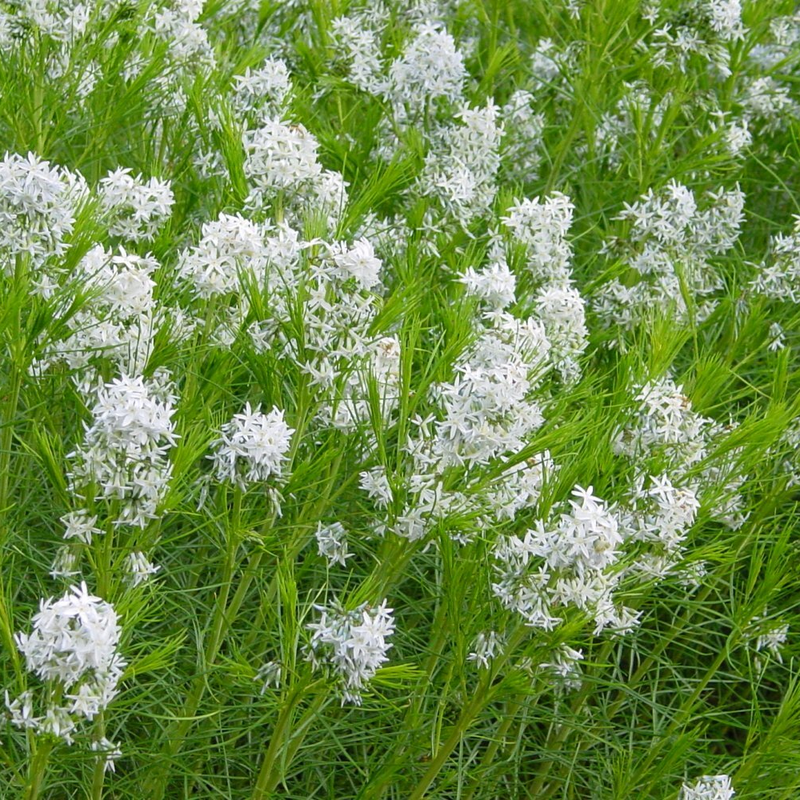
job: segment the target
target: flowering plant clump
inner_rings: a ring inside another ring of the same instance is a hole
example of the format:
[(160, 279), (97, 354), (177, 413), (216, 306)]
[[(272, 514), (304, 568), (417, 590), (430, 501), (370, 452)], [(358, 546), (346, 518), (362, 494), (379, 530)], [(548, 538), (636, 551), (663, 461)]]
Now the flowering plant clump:
[(800, 685), (797, 679), (800, 570), (800, 13), (791, 0), (68, 0), (0, 0), (0, 682), (0, 795), (24, 798), (447, 798), (646, 798), (688, 800), (800, 796)]

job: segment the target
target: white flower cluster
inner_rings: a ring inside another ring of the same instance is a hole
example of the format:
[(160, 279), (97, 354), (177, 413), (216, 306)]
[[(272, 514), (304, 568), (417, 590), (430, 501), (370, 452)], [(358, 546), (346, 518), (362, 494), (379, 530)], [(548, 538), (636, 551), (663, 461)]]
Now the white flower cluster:
[(156, 565), (149, 561), (143, 552), (135, 551), (128, 554), (125, 565), (130, 584), (134, 587), (147, 583), (161, 569), (160, 565)]
[(695, 780), (692, 784), (684, 783), (679, 796), (679, 800), (731, 800), (735, 793), (728, 775), (717, 775), (715, 776), (703, 776)]
[(496, 180), (501, 161), (500, 150), (503, 128), (498, 119), (500, 109), (490, 100), (484, 108), (464, 108), (454, 116), (456, 121), (432, 136), (431, 146), (425, 160), (425, 167), (419, 178), (419, 189), (422, 194), (438, 198), (446, 210), (465, 227), (477, 216), (486, 212), (491, 206), (497, 190)]
[(175, 444), (174, 401), (168, 381), (161, 375), (158, 380), (146, 381), (142, 378), (122, 376), (99, 389), (92, 412), (92, 422), (87, 428), (83, 443), (70, 455), (76, 462), (69, 476), (71, 487), (79, 496), (93, 486), (96, 499), (102, 498), (120, 503), (117, 523), (144, 527), (149, 520), (157, 518), (157, 507), (164, 496), (172, 473), (172, 466), (168, 458), (168, 450)]
[(63, 0), (63, 2), (46, 2), (46, 0), (27, 0), (12, 6), (16, 12), (14, 21), (15, 25), (25, 25), (34, 26), (43, 35), (51, 38), (59, 44), (69, 45), (83, 35), (92, 17), (106, 5), (112, 8), (117, 4), (113, 1), (101, 4), (99, 8), (97, 3), (71, 0)]
[[(637, 410), (631, 423), (618, 432), (614, 446), (617, 453), (632, 459), (645, 470), (648, 459), (654, 457), (666, 459), (668, 472), (674, 479), (682, 480), (692, 467), (712, 454), (714, 444), (732, 430), (732, 426), (725, 427), (695, 412), (690, 401), (669, 377), (665, 377), (640, 387), (636, 396)], [(742, 510), (743, 500), (737, 492), (748, 476), (736, 473), (734, 461), (736, 453), (731, 451), (725, 460), (706, 464), (692, 491), (708, 496), (709, 512), (733, 529), (740, 527), (746, 517)]]
[[(90, 367), (99, 359), (110, 358), (122, 373), (141, 374), (151, 354), (154, 340), (161, 318), (153, 294), (156, 284), (151, 278), (160, 266), (151, 255), (141, 256), (128, 252), (121, 246), (116, 253), (97, 244), (80, 261), (72, 276), (76, 290), (87, 295), (77, 312), (68, 314), (65, 326), (72, 332), (62, 340), (49, 343), (44, 349), (42, 358), (31, 369), (39, 374), (55, 362), (66, 363), (84, 387), (92, 383), (96, 374)], [(56, 313), (60, 316), (69, 312), (69, 306), (60, 306)]]
[(39, 612), (34, 616), (32, 634), (16, 633), (15, 641), (26, 662), (26, 667), (43, 681), (56, 683), (63, 691), (59, 705), (49, 705), (44, 716), (35, 716), (33, 710), (33, 693), (29, 691), (12, 703), (7, 700), (12, 722), (21, 727), (59, 736), (71, 744), (78, 719), (82, 717), (91, 720), (116, 697), (125, 662), (117, 651), (121, 630), (116, 613), (112, 605), (89, 593), (86, 584), (71, 587), (60, 599), (41, 600)]
[[(716, 300), (711, 296), (722, 287), (721, 278), (711, 262), (711, 257), (727, 252), (735, 245), (743, 218), (744, 196), (739, 188), (707, 194), (705, 209), (700, 208), (693, 192), (683, 185), (672, 180), (662, 192), (656, 193), (652, 190), (633, 204), (626, 204), (618, 219), (630, 224), (630, 231), (624, 239), (606, 242), (604, 249), (629, 268), (630, 277), (623, 281), (616, 278), (604, 285), (594, 298), (595, 309), (606, 326), (623, 330), (636, 324), (654, 310), (674, 307), (678, 319), (685, 320), (692, 313), (698, 321), (706, 320), (716, 307)], [(691, 312), (687, 305), (687, 295), (697, 307)]]
[(389, 70), (387, 93), (388, 98), (395, 108), (395, 112), (399, 117), (416, 116), (437, 99), (452, 100), (461, 97), (467, 74), (462, 53), (458, 50), (452, 37), (447, 31), (432, 23), (422, 23), (414, 31), (414, 37), (407, 45), (402, 55), (391, 64)]
[(551, 630), (564, 619), (556, 611), (572, 606), (593, 616), (596, 634), (606, 628), (621, 634), (636, 626), (639, 614), (614, 603), (613, 593), (623, 573), (616, 566), (624, 550), (625, 533), (620, 527), (616, 514), (588, 489), (575, 487), (569, 509), (550, 524), (541, 520), (523, 536), (503, 536), (498, 539), (493, 551), (497, 581), (491, 586), (495, 595), (506, 608), (521, 615), (529, 626)]
[(584, 658), (582, 650), (572, 648), (564, 644), (558, 647), (552, 654), (552, 661), (540, 663), (539, 668), (546, 671), (556, 682), (557, 688), (562, 691), (579, 690), (582, 684), (582, 671), (579, 664)]
[(662, 4), (651, 4), (648, 14), (655, 25), (652, 42), (640, 41), (641, 49), (648, 51), (655, 66), (687, 72), (694, 59), (703, 59), (713, 66), (721, 77), (728, 77), (731, 73), (730, 63), (731, 57), (730, 45), (744, 37), (746, 31), (741, 20), (741, 0), (688, 0), (677, 8)]
[(187, 64), (191, 62), (204, 66), (212, 66), (214, 62), (214, 54), (206, 31), (197, 21), (203, 12), (204, 0), (168, 0), (165, 4), (148, 9), (147, 18), (156, 36), (168, 43), (168, 56), (170, 61), (178, 65)]
[(262, 414), (258, 405), (254, 411), (248, 402), (243, 411), (221, 427), (220, 438), (212, 443), (213, 455), (209, 456), (213, 461), (216, 476), (219, 481), (229, 481), (244, 490), (251, 484), (268, 480), (272, 477), (281, 478), (294, 431), (285, 424), (283, 410), (274, 408), (267, 414)]
[(80, 205), (88, 196), (88, 189), (81, 175), (59, 167), (53, 167), (30, 152), (26, 157), (7, 153), (0, 162), (0, 267), (7, 275), (14, 272), (16, 257), (28, 256), (33, 266), (40, 267), (49, 259), (63, 255), (66, 251), (68, 239), (73, 230)]
[(337, 563), (346, 567), (346, 559), (354, 555), (348, 552), (347, 532), (342, 524), (337, 522), (325, 526), (320, 521), (315, 535), (318, 545), (318, 553), (325, 558), (330, 567)]
[[(577, 356), (586, 346), (583, 301), (569, 283), (570, 245), (564, 238), (571, 219), (572, 204), (561, 194), (547, 201), (526, 201), (510, 210), (510, 226), (529, 247), (529, 255), (547, 280), (533, 300), (534, 316), (520, 320), (504, 309), (515, 302), (516, 278), (509, 269), (501, 238), (495, 236), (486, 268), (469, 268), (460, 279), (468, 294), (477, 298), (484, 318), (475, 320), (475, 339), (455, 361), (452, 380), (434, 384), (429, 391), (432, 413), (414, 420), (416, 431), (403, 447), (412, 459), (390, 482), (382, 468), (362, 473), (362, 487), (380, 509), (390, 508), (389, 518), (376, 526), (378, 534), (389, 530), (412, 541), (423, 538), (440, 520), (470, 516), (478, 527), (498, 518), (513, 519), (519, 510), (536, 505), (546, 475), (556, 470), (547, 451), (522, 462), (515, 458), (544, 420), (536, 394), (549, 368), (554, 364), (566, 378), (578, 375)], [(458, 490), (445, 488), (448, 474), (461, 473)], [(452, 535), (459, 542), (471, 538), (455, 526)], [(489, 467), (495, 473), (489, 480), (484, 472)]]
[(323, 169), (317, 158), (318, 141), (304, 126), (277, 118), (262, 117), (258, 128), (244, 130), (243, 139), (245, 153), (244, 172), (251, 186), (246, 202), (247, 210), (260, 214), (279, 199), (275, 213), (279, 220), (300, 226), (306, 216), (311, 213), (321, 215), (326, 220), (328, 229), (334, 230), (347, 200), (346, 183), (340, 173)]
[(531, 393), (547, 367), (550, 345), (542, 325), (534, 318), (522, 321), (507, 314), (493, 316), (493, 325), (484, 329), (476, 342), (459, 359), (455, 366), (455, 377), (452, 382), (435, 385), (432, 391), (442, 410), (442, 418), (434, 423), (435, 436), (427, 447), (417, 446), (413, 448), (418, 464), (434, 466), (440, 472), (451, 465), (486, 464), (503, 454), (517, 452), (524, 446), (530, 434), (542, 424), (543, 418), (538, 402), (531, 398)]
[(316, 607), (320, 612), (320, 620), (307, 626), (313, 633), (310, 644), (310, 657), (316, 668), (328, 664), (333, 670), (341, 686), (343, 704), (349, 702), (360, 705), (362, 701), (362, 693), (382, 664), (388, 660), (387, 652), (393, 646), (388, 640), (394, 632), (395, 624), (391, 608), (384, 602), (374, 608), (364, 604), (349, 612), (336, 607)]
[(684, 553), (683, 545), (696, 518), (700, 503), (693, 488), (674, 486), (667, 475), (649, 476), (648, 487), (644, 489), (644, 481), (640, 479), (632, 494), (630, 504), (619, 512), (620, 526), (633, 541), (647, 542), (650, 548), (639, 553), (637, 559), (628, 567), (631, 572), (641, 573), (644, 579), (663, 579), (680, 564)]
[(101, 205), (109, 219), (109, 234), (135, 242), (152, 240), (169, 216), (175, 199), (169, 182), (151, 178), (147, 181), (143, 180), (141, 175), (134, 178), (129, 168), (117, 168), (100, 181), (100, 197)]
[(758, 669), (763, 671), (772, 659), (782, 665), (783, 661), (782, 649), (788, 638), (790, 628), (789, 624), (769, 618), (766, 608), (762, 613), (755, 616), (745, 630), (745, 640), (749, 643), (755, 642), (754, 646), (755, 656), (754, 660)]
[(250, 116), (259, 121), (282, 116), (285, 112), (291, 95), (292, 87), (289, 71), (285, 62), (275, 58), (269, 58), (259, 68), (252, 70), (249, 66), (243, 75), (234, 77), (235, 86), (232, 98), (233, 109), (242, 118)]
[(215, 295), (228, 295), (240, 291), (242, 274), (247, 271), (252, 275), (262, 277), (265, 270), (268, 250), (265, 241), (265, 231), (263, 227), (239, 215), (221, 214), (217, 220), (202, 225), (201, 238), (198, 244), (181, 252), (176, 269), (179, 280), (186, 282), (195, 297), (206, 300)]
[(311, 182), (320, 175), (321, 167), (317, 159), (318, 142), (303, 125), (286, 123), (275, 119), (265, 119), (260, 127), (245, 133), (244, 138), (246, 157), (244, 167), (246, 175), (254, 186), (249, 203), (256, 206), (258, 193), (273, 193), (277, 190), (288, 189), (297, 189), (305, 183)]
[[(567, 238), (575, 207), (566, 195), (555, 193), (546, 199), (526, 199), (510, 207), (502, 221), (512, 234), (512, 244), (522, 244), (526, 247), (527, 267), (539, 287), (533, 301), (534, 309), (543, 326), (551, 348), (551, 360), (566, 382), (577, 378), (580, 373), (578, 359), (587, 346), (588, 332), (585, 321), (585, 302), (572, 283), (571, 267), (572, 247)], [(493, 245), (496, 252), (501, 246), (498, 238)]]
[(772, 300), (788, 300), (794, 303), (800, 303), (800, 215), (795, 220), (794, 229), (790, 235), (779, 234), (773, 238), (771, 245), (771, 256), (768, 262), (762, 264), (756, 276), (751, 283), (751, 288), (756, 292)]
[(477, 636), (473, 644), (473, 648), (467, 657), (467, 661), (475, 663), (480, 668), (487, 669), (495, 657), (502, 652), (505, 643), (503, 637), (493, 630), (488, 632), (480, 632)]
[(382, 95), (386, 89), (386, 81), (383, 75), (383, 65), (381, 59), (380, 37), (381, 31), (371, 28), (364, 14), (340, 16), (331, 21), (331, 31), (337, 60), (347, 63), (347, 80), (359, 89), (373, 95)]
[(506, 215), (501, 218), (506, 227), (512, 232), (514, 241), (527, 247), (527, 266), (535, 280), (556, 283), (563, 283), (571, 278), (570, 264), (572, 256), (572, 247), (567, 238), (573, 219), (574, 206), (569, 197), (558, 191), (546, 198), (524, 199), (509, 208)]

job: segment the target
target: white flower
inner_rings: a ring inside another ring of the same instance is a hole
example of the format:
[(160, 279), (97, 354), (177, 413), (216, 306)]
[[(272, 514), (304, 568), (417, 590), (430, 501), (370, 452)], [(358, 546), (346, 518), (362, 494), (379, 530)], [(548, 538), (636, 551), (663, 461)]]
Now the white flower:
[(567, 690), (581, 689), (581, 673), (580, 662), (584, 657), (582, 650), (576, 650), (564, 644), (554, 651), (552, 655), (552, 661), (540, 663), (540, 667), (550, 672), (557, 680), (560, 688)]
[(312, 662), (320, 666), (322, 659), (332, 667), (342, 684), (343, 703), (348, 701), (357, 705), (361, 705), (361, 694), (378, 669), (388, 658), (386, 654), (392, 645), (386, 640), (393, 634), (395, 625), (391, 610), (384, 601), (376, 609), (365, 604), (350, 612), (336, 607), (329, 608), (317, 607), (321, 614), (319, 621), (306, 626), (313, 632), (311, 643)]
[(283, 410), (273, 409), (266, 415), (260, 412), (260, 405), (253, 411), (248, 401), (242, 413), (236, 414), (231, 421), (222, 426), (220, 438), (212, 444), (214, 465), (218, 480), (233, 482), (244, 490), (248, 484), (267, 480), (274, 476), (280, 479), (285, 464), (293, 430), (285, 424)]
[(245, 173), (258, 192), (295, 188), (320, 176), (321, 169), (316, 153), (318, 146), (317, 140), (300, 124), (289, 125), (274, 119), (267, 119), (255, 130), (246, 132), (243, 139), (246, 155), (244, 167)]
[(13, 703), (7, 702), (15, 724), (58, 736), (71, 743), (77, 717), (92, 719), (110, 703), (118, 693), (118, 686), (125, 664), (117, 651), (121, 631), (116, 613), (112, 605), (89, 593), (85, 583), (73, 587), (60, 599), (41, 600), (39, 612), (34, 616), (32, 634), (18, 633), (14, 637), (18, 648), (25, 658), (27, 668), (45, 682), (56, 681), (62, 686), (64, 706), (48, 705), (43, 717), (33, 718), (31, 695), (27, 693)]
[(92, 411), (93, 421), (88, 427), (82, 445), (70, 455), (78, 461), (69, 476), (72, 488), (82, 489), (88, 484), (96, 484), (96, 497), (121, 500), (121, 514), (117, 522), (144, 527), (148, 519), (155, 519), (157, 506), (164, 495), (171, 475), (171, 466), (166, 453), (176, 442), (173, 401), (168, 385), (161, 385), (158, 378), (147, 382), (143, 379), (123, 376), (100, 388)]
[(13, 268), (15, 255), (28, 254), (34, 265), (42, 265), (49, 257), (62, 255), (66, 250), (66, 238), (72, 233), (79, 207), (88, 194), (88, 189), (82, 176), (59, 167), (51, 167), (49, 162), (41, 160), (33, 153), (23, 156), (6, 153), (0, 164), (0, 259), (0, 266), (8, 275)]
[(232, 101), (235, 109), (242, 115), (254, 113), (262, 118), (281, 114), (287, 105), (291, 90), (291, 81), (286, 62), (276, 58), (269, 58), (259, 68), (252, 70), (249, 66), (243, 75), (234, 77), (235, 87)]
[(346, 566), (346, 559), (352, 556), (348, 551), (347, 532), (341, 523), (337, 522), (324, 526), (320, 521), (316, 532), (319, 554), (327, 559), (330, 566), (336, 563)]
[(131, 585), (135, 587), (143, 583), (147, 582), (161, 569), (160, 565), (155, 565), (148, 560), (144, 553), (140, 552), (131, 552), (126, 559), (126, 568)]
[(261, 694), (263, 695), (269, 687), (279, 689), (281, 684), (283, 669), (279, 662), (270, 661), (263, 664), (258, 670), (254, 679), (262, 683)]
[(569, 267), (572, 255), (572, 248), (566, 237), (572, 222), (574, 206), (567, 195), (556, 192), (542, 201), (540, 198), (526, 199), (509, 208), (506, 216), (501, 218), (504, 223), (513, 233), (516, 240), (527, 246), (528, 258), (528, 267), (536, 279), (562, 283), (570, 278)]
[(480, 271), (475, 271), (472, 267), (468, 268), (462, 277), (461, 282), (465, 285), (467, 294), (477, 297), (492, 309), (502, 309), (515, 302), (516, 277), (509, 269), (507, 263), (503, 260), (491, 264)]
[(691, 785), (684, 783), (678, 800), (731, 800), (735, 792), (731, 785), (731, 778), (725, 774), (715, 776), (703, 776), (694, 781)]
[(93, 535), (99, 535), (103, 532), (96, 527), (97, 517), (95, 516), (90, 517), (86, 510), (80, 510), (75, 512), (71, 512), (61, 517), (61, 521), (65, 526), (66, 529), (63, 535), (64, 539), (68, 539), (75, 538), (86, 544), (91, 544)]
[(120, 168), (108, 174), (100, 183), (100, 198), (102, 207), (110, 219), (109, 233), (133, 241), (146, 241), (154, 238), (160, 227), (169, 216), (175, 199), (169, 182), (153, 178), (145, 182), (141, 175), (132, 178), (130, 169)]
[(343, 247), (338, 251), (334, 250), (333, 258), (342, 279), (354, 278), (360, 287), (365, 290), (373, 289), (380, 281), (381, 261), (375, 255), (372, 244), (367, 240), (362, 238), (349, 249)]
[(268, 251), (263, 228), (240, 215), (221, 214), (216, 221), (205, 223), (202, 228), (202, 236), (199, 244), (181, 252), (178, 260), (177, 271), (179, 278), (191, 285), (195, 297), (207, 299), (214, 295), (229, 294), (239, 291), (241, 278), (244, 272), (262, 279), (267, 265)]
[(120, 746), (103, 737), (98, 741), (93, 741), (91, 745), (91, 749), (104, 759), (104, 772), (115, 772), (116, 767), (115, 764), (116, 760), (121, 757), (122, 753)]
[(415, 37), (407, 46), (402, 56), (390, 65), (387, 95), (396, 107), (407, 105), (413, 113), (421, 110), (431, 101), (441, 98), (456, 100), (461, 97), (463, 85), (467, 75), (462, 54), (457, 49), (452, 36), (432, 23), (424, 23), (415, 28)]
[(473, 645), (473, 650), (467, 655), (467, 660), (473, 662), (480, 668), (488, 668), (491, 662), (499, 652), (501, 652), (504, 645), (503, 637), (498, 634), (494, 631), (489, 631), (488, 633), (480, 632), (477, 636)]

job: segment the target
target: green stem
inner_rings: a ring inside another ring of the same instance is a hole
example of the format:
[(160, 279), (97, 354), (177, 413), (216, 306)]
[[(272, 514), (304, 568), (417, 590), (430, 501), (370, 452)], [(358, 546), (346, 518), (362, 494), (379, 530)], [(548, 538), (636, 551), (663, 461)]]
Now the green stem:
[[(263, 555), (262, 551), (257, 551), (252, 557), (229, 605), (228, 600), (236, 566), (236, 555), (239, 544), (239, 533), (238, 526), (241, 510), (241, 490), (237, 488), (234, 495), (233, 525), (226, 533), (226, 552), (220, 589), (215, 603), (211, 626), (211, 632), (204, 650), (204, 670), (199, 670), (185, 699), (180, 721), (169, 734), (167, 744), (163, 752), (170, 758), (175, 757), (180, 751), (187, 735), (194, 723), (196, 713), (205, 692), (208, 670), (214, 663), (227, 633), (236, 617)], [(161, 798), (165, 793), (169, 767), (165, 765), (148, 784), (149, 798)], [(274, 520), (274, 514), (266, 524), (269, 528)]]
[[(506, 737), (511, 726), (515, 720), (520, 706), (519, 700), (514, 699), (508, 702), (502, 714), (502, 720), (492, 741), (483, 756), (479, 769), (479, 773), (483, 773), (487, 770), (492, 763), (501, 745), (505, 743)], [(481, 778), (479, 774), (472, 781), (464, 800), (472, 800), (476, 792), (481, 786)]]
[(262, 763), (252, 796), (252, 800), (262, 800), (271, 795), (283, 776), (283, 770), (276, 763), (279, 754), (289, 739), (288, 733), (290, 725), (291, 717), (297, 704), (302, 698), (307, 684), (307, 680), (301, 680), (289, 693), (287, 699), (282, 708)]
[[(647, 771), (675, 731), (683, 724), (692, 712), (701, 694), (717, 672), (727, 656), (731, 646), (736, 640), (736, 634), (731, 634), (726, 647), (722, 649), (690, 696), (681, 706), (664, 733), (659, 738), (649, 752), (643, 763), (636, 770), (630, 780), (631, 784), (636, 788), (636, 781)], [(653, 782), (651, 779), (641, 792), (636, 792), (636, 796), (647, 797)]]
[(25, 795), (25, 800), (35, 800), (39, 797), (43, 784), (50, 753), (52, 749), (53, 745), (49, 740), (44, 742), (39, 743), (35, 750), (31, 764), (28, 783)]
[[(92, 785), (91, 800), (102, 800), (104, 788), (105, 768), (106, 759), (103, 753), (98, 753), (94, 764)], [(104, 714), (102, 710), (98, 716), (95, 737), (98, 742), (102, 740), (105, 735), (105, 725)]]
[(486, 670), (470, 703), (464, 708), (446, 741), (438, 748), (427, 769), (409, 796), (407, 800), (421, 800), (454, 750), (462, 740), (463, 736), (478, 715), (492, 700), (495, 693), (492, 689), (494, 680), (514, 654), (517, 648), (529, 633), (529, 629), (520, 623), (510, 638), (505, 652)]
[(10, 383), (2, 421), (2, 435), (0, 435), (0, 519), (2, 526), (0, 533), (0, 546), (8, 536), (7, 507), (9, 496), (10, 465), (15, 418), (17, 413), (24, 371), (23, 367), (25, 354), (22, 333), (21, 302), (22, 289), (27, 280), (27, 269), (25, 261), (20, 255), (15, 260), (14, 287), (10, 301), (15, 306), (11, 328), (11, 340), (9, 344), (9, 361)]
[[(528, 789), (530, 797), (539, 797), (543, 790), (555, 760), (551, 758), (544, 761), (542, 768), (533, 783)], [(543, 749), (546, 752), (560, 746), (567, 738), (572, 730), (565, 722), (557, 729), (551, 730)], [(587, 700), (593, 686), (585, 679), (578, 694), (572, 702), (571, 711), (573, 717), (578, 714)], [(600, 669), (607, 658), (614, 644), (611, 640), (607, 640), (603, 645), (598, 655), (597, 662)]]

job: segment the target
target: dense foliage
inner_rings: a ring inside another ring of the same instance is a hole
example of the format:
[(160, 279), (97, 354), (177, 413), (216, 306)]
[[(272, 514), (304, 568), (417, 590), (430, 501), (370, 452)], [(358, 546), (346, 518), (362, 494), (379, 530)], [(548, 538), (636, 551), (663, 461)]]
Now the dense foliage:
[(800, 13), (785, 0), (0, 0), (0, 670), (5, 691), (0, 748), (2, 797), (53, 798), (628, 798), (715, 800), (800, 795), (798, 488), (800, 484)]

